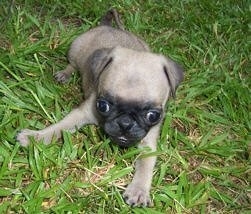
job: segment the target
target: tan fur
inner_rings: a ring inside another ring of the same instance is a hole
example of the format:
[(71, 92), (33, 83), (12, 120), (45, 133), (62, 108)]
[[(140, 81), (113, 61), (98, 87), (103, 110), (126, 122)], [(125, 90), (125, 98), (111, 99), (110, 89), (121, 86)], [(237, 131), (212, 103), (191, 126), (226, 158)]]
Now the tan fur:
[[(109, 24), (94, 28), (76, 38), (73, 42), (68, 53), (69, 65), (62, 71), (54, 75), (59, 82), (66, 82), (72, 73), (76, 70), (80, 72), (82, 79), (82, 85), (85, 96), (85, 101), (77, 108), (71, 111), (67, 116), (57, 123), (50, 126), (42, 130), (35, 131), (27, 129), (23, 130), (16, 136), (21, 145), (26, 146), (29, 144), (29, 138), (33, 137), (37, 140), (41, 140), (47, 144), (53, 139), (60, 139), (62, 130), (67, 130), (73, 132), (84, 125), (91, 124), (99, 125), (99, 116), (96, 110), (96, 100), (98, 95), (102, 95), (108, 93), (119, 100), (141, 103), (154, 103), (157, 108), (165, 109), (165, 105), (170, 94), (174, 92), (183, 77), (182, 69), (173, 61), (163, 56), (152, 53), (146, 43), (134, 35), (121, 29), (123, 27), (113, 28), (110, 25), (112, 14), (116, 18), (116, 13), (108, 13), (102, 22)], [(150, 190), (152, 178), (156, 157), (149, 157), (137, 160), (136, 165), (136, 171), (133, 180), (128, 186), (124, 194), (125, 199), (128, 204), (134, 206), (146, 206), (151, 204), (150, 195)], [(160, 132), (161, 120), (157, 125), (153, 126), (139, 145), (139, 147), (150, 147), (154, 152), (156, 149), (158, 136)]]
[(99, 81), (100, 81), (98, 92), (106, 91), (113, 95), (125, 100), (130, 101), (150, 102), (155, 103), (160, 106), (164, 107), (167, 100), (170, 88), (169, 88), (167, 80), (163, 71), (163, 66), (164, 62), (162, 63), (163, 58), (161, 56), (148, 52), (140, 52), (125, 48), (117, 47), (110, 53), (110, 57), (113, 57), (113, 61), (109, 68), (109, 72), (104, 71)]

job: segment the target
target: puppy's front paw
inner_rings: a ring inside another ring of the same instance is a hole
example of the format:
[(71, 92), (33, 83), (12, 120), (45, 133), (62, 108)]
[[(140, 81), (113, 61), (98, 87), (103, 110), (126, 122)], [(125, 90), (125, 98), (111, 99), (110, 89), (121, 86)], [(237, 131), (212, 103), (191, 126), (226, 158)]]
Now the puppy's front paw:
[(64, 84), (68, 82), (70, 78), (71, 74), (70, 74), (67, 72), (63, 70), (64, 71), (60, 71), (54, 74), (54, 77), (56, 81)]
[(152, 206), (152, 203), (150, 197), (149, 191), (144, 189), (144, 188), (139, 186), (139, 185), (131, 183), (132, 184), (129, 184), (125, 191), (125, 192), (123, 195), (124, 198), (126, 203), (129, 205), (134, 207), (139, 206)]
[(27, 129), (23, 129), (25, 130), (21, 130), (17, 135), (16, 138), (22, 146), (26, 146), (29, 145), (30, 141), (29, 137), (33, 137), (36, 141), (43, 140), (44, 144), (49, 144), (51, 141), (53, 137), (53, 135), (45, 132), (46, 131), (41, 130), (37, 131)]
[(38, 131), (31, 130), (27, 129), (23, 129), (25, 130), (21, 130), (17, 135), (16, 138), (22, 146), (27, 146), (30, 142), (29, 137), (32, 136), (36, 139), (37, 138), (36, 136), (38, 133)]

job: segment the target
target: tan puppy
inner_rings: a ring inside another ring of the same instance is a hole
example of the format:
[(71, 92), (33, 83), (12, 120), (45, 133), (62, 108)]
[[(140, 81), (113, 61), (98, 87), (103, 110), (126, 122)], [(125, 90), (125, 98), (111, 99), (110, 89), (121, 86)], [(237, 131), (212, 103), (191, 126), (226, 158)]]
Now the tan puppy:
[[(140, 147), (150, 147), (152, 151), (156, 151), (156, 145), (160, 131), (161, 123), (165, 114), (164, 112), (166, 103), (170, 95), (174, 96), (175, 90), (183, 78), (183, 72), (180, 66), (171, 60), (161, 55), (151, 53), (148, 47), (144, 42), (134, 35), (124, 30), (119, 20), (115, 10), (110, 10), (101, 21), (101, 25), (79, 36), (72, 44), (68, 54), (69, 64), (66, 69), (54, 75), (59, 82), (66, 82), (74, 70), (78, 70), (81, 74), (82, 78), (82, 83), (85, 99), (83, 103), (77, 108), (71, 111), (67, 116), (57, 123), (50, 126), (42, 130), (36, 131), (27, 129), (23, 130), (17, 135), (17, 139), (22, 146), (27, 146), (29, 142), (29, 137), (33, 137), (37, 140), (43, 140), (44, 143), (49, 144), (53, 138), (61, 138), (61, 130), (67, 130), (73, 132), (84, 125), (91, 124), (95, 124), (101, 126), (114, 142), (123, 147), (128, 147), (136, 144)], [(149, 206), (151, 202), (149, 194), (156, 157), (148, 157), (137, 160), (135, 174), (132, 181), (128, 186), (124, 194), (124, 198), (129, 205), (136, 206)], [(112, 19), (116, 22), (117, 28), (111, 27)]]

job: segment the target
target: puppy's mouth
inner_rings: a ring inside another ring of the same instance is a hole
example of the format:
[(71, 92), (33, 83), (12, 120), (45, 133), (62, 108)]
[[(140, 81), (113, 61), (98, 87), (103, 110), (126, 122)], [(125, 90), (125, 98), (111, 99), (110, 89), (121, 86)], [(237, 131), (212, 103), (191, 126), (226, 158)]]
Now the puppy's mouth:
[(127, 148), (133, 146), (137, 143), (137, 140), (128, 139), (127, 137), (123, 136), (120, 136), (116, 137), (112, 137), (112, 140), (119, 146), (123, 148)]
[(116, 138), (122, 143), (127, 143), (128, 141), (128, 139), (123, 136)]

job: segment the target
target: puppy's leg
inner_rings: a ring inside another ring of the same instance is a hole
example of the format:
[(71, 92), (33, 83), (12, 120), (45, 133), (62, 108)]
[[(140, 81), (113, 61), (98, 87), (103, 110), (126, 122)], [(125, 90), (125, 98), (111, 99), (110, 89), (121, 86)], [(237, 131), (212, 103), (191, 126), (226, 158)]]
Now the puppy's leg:
[[(156, 159), (155, 155), (151, 157), (148, 157), (140, 159), (136, 161), (135, 169), (135, 173), (132, 181), (128, 186), (125, 191), (124, 196), (126, 203), (132, 206), (151, 206), (150, 191), (153, 173), (153, 169), (155, 165)], [(143, 143), (140, 144), (139, 147), (146, 147), (146, 146), (150, 147), (152, 151), (155, 151), (156, 149), (157, 140), (159, 136), (160, 126), (156, 126), (151, 129), (147, 135), (143, 140)]]
[(57, 72), (54, 76), (56, 80), (57, 81), (61, 83), (65, 83), (68, 82), (71, 76), (71, 74), (76, 70), (70, 65), (72, 64), (68, 64), (66, 68), (64, 70)]
[(95, 102), (95, 94), (92, 94), (89, 98), (82, 103), (79, 107), (71, 111), (67, 116), (57, 123), (50, 126), (44, 129), (36, 131), (34, 130), (25, 129), (18, 133), (17, 138), (17, 139), (20, 143), (23, 146), (27, 146), (29, 143), (29, 137), (33, 136), (36, 140), (43, 140), (44, 144), (49, 144), (53, 138), (57, 139), (62, 136), (61, 135), (61, 131), (63, 130), (67, 130), (73, 132), (77, 129), (84, 125), (89, 124), (97, 124), (97, 121), (93, 111), (96, 108), (93, 106)]

